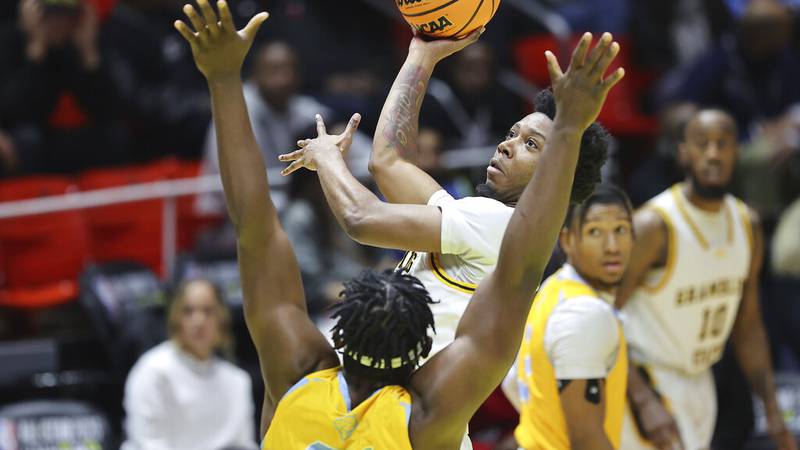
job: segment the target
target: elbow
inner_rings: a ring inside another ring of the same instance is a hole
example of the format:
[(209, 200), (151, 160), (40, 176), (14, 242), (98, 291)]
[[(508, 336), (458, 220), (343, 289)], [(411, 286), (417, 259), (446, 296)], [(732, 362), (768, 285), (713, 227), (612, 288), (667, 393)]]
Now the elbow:
[(342, 215), (342, 225), (346, 234), (352, 239), (359, 243), (364, 244), (369, 232), (369, 221), (366, 214), (358, 211), (349, 211)]

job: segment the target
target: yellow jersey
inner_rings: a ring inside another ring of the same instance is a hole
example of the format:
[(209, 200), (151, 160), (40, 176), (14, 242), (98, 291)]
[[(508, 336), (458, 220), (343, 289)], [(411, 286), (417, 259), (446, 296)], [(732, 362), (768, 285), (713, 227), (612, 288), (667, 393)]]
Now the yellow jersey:
[(408, 428), (411, 411), (411, 397), (407, 390), (400, 386), (386, 386), (376, 391), (355, 408), (351, 407), (348, 387), (340, 367), (336, 367), (312, 373), (303, 378), (288, 391), (279, 402), (272, 421), (263, 443), (261, 450), (411, 450)]
[[(516, 365), (517, 382), (520, 395), (520, 423), (515, 431), (515, 436), (521, 447), (528, 450), (541, 449), (553, 450), (570, 449), (569, 435), (561, 404), (556, 373), (545, 346), (545, 336), (548, 320), (557, 306), (566, 301), (581, 301), (587, 297), (600, 298), (599, 294), (577, 275), (571, 267), (565, 266), (544, 283), (535, 297), (527, 322)], [(605, 432), (614, 448), (619, 448), (624, 414), (628, 364), (627, 350), (621, 326), (618, 321), (619, 339), (616, 357), (605, 379)]]

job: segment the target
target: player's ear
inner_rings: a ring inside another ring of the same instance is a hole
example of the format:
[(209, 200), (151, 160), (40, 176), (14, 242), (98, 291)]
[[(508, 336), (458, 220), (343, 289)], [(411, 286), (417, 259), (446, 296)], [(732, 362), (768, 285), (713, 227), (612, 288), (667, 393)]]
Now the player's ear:
[(571, 254), (573, 246), (571, 234), (567, 227), (563, 227), (559, 235), (559, 244), (561, 248), (565, 254)]

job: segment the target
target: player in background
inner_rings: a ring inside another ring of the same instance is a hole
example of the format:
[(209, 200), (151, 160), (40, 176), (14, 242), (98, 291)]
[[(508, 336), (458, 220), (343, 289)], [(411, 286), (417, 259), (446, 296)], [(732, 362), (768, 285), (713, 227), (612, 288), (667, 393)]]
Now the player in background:
[(759, 276), (763, 255), (763, 240), (758, 216), (740, 200), (729, 194), (728, 189), (739, 154), (736, 125), (730, 115), (720, 110), (706, 109), (695, 114), (685, 128), (683, 141), (679, 146), (679, 158), (686, 171), (686, 179), (650, 200), (633, 218), (637, 237), (629, 266), (619, 290), (616, 306), (621, 309), (631, 362), (628, 393), (630, 414), (626, 415), (622, 446), (626, 449), (708, 449), (716, 421), (716, 395), (711, 367), (721, 356), (729, 336), (742, 369), (755, 393), (762, 399), (766, 408), (770, 435), (781, 450), (797, 449), (793, 438), (785, 426), (776, 399), (768, 343), (761, 317), (758, 294)]
[[(437, 449), (458, 447), (469, 418), (504, 376), (513, 359), (531, 302), (567, 208), (582, 133), (598, 115), (608, 91), (624, 76), (620, 68), (604, 79), (603, 73), (615, 56), (617, 44), (600, 44), (590, 51), (591, 35), (584, 36), (576, 48), (569, 68), (563, 73), (551, 52), (546, 54), (559, 112), (540, 162), (548, 167), (529, 182), (509, 223), (497, 270), (479, 286), (460, 324), (454, 342), (415, 371), (432, 344), (427, 332), (433, 320), (428, 304), (432, 301), (419, 281), (401, 272), (367, 272), (348, 283), (335, 314), (334, 350), (308, 317), (297, 262), (270, 198), (265, 165), (255, 142), (242, 93), (241, 65), (266, 14), (258, 14), (238, 33), (225, 0), (218, 1), (219, 17), (206, 0), (198, 0), (199, 12), (191, 4), (183, 7), (192, 27), (179, 20), (174, 25), (191, 46), (196, 65), (208, 81), (219, 148), (220, 168), (229, 211), (236, 232), (247, 324), (257, 348), (268, 394), (278, 407), (262, 448), (288, 450), (347, 448)], [(319, 136), (306, 145), (309, 168), (331, 165), (344, 168), (338, 136), (328, 136), (320, 118), (318, 125)], [(357, 121), (352, 121), (346, 134), (351, 137)], [(342, 367), (335, 350), (342, 352)]]
[(515, 431), (515, 439), (523, 449), (583, 450), (619, 448), (624, 414), (628, 361), (624, 336), (613, 306), (616, 290), (629, 260), (634, 240), (632, 228), (632, 209), (627, 195), (616, 187), (601, 184), (583, 204), (570, 206), (559, 242), (568, 260), (561, 269), (545, 281), (537, 294), (527, 321), (517, 362), (503, 384), (504, 391), (520, 412), (520, 422)]
[[(407, 58), (393, 85), (382, 110), (374, 138), (370, 169), (378, 186), (388, 202), (383, 202), (360, 184), (347, 170), (336, 165), (318, 167), (318, 175), (329, 205), (345, 231), (358, 242), (378, 247), (408, 251), (398, 267), (420, 279), (436, 302), (432, 307), (436, 325), (432, 355), (453, 341), (457, 326), (479, 282), (494, 269), (505, 229), (523, 190), (539, 167), (542, 153), (552, 136), (554, 121), (559, 112), (551, 90), (543, 90), (535, 100), (536, 112), (522, 118), (511, 127), (505, 139), (499, 143), (487, 169), (486, 182), (478, 187), (479, 196), (455, 200), (432, 177), (412, 163), (417, 149), (418, 117), (428, 82), (437, 63), (478, 39), (480, 29), (463, 40), (436, 40), (427, 42), (417, 35), (412, 39)], [(608, 136), (602, 127), (593, 122), (582, 136), (579, 158), (571, 191), (571, 203), (580, 202), (589, 195), (600, 178), (600, 170), (607, 156)], [(281, 161), (293, 161), (283, 172), (287, 174), (309, 165), (302, 149), (281, 157)], [(615, 55), (619, 49), (606, 32), (598, 44)], [(300, 141), (298, 146), (303, 147), (307, 141)]]

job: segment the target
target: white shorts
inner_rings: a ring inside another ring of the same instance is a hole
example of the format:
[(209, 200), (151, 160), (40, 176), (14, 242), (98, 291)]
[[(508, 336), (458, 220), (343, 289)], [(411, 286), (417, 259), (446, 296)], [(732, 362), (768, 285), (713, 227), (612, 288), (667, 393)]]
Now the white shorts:
[[(685, 450), (708, 450), (710, 446), (716, 421), (717, 407), (715, 385), (713, 375), (710, 369), (696, 375), (688, 375), (665, 368), (647, 367), (646, 371), (650, 376), (651, 382), (656, 391), (659, 392), (667, 408), (672, 414), (676, 421)], [(629, 408), (627, 406), (623, 426), (622, 438), (620, 448), (627, 450), (651, 450), (655, 448), (646, 441), (639, 432)]]

